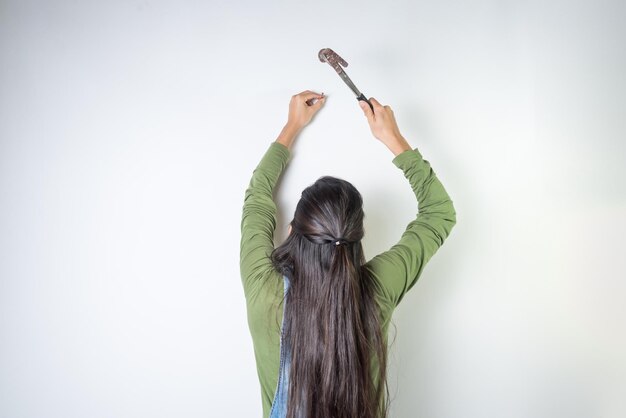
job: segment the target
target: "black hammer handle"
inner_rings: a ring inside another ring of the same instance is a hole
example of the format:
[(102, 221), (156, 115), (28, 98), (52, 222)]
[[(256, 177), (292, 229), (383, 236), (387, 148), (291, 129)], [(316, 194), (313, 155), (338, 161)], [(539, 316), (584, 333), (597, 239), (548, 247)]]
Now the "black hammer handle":
[(373, 110), (374, 112), (373, 106), (369, 100), (361, 93), (358, 97), (357, 95), (357, 100), (362, 101), (363, 101), (367, 102), (373, 113)]

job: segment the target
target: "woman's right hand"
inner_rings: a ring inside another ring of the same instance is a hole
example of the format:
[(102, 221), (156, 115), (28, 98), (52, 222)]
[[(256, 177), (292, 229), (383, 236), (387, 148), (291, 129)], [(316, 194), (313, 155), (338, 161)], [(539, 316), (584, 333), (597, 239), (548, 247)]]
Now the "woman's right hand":
[(384, 106), (371, 96), (369, 99), (373, 107), (373, 111), (365, 101), (359, 101), (359, 104), (362, 109), (370, 127), (373, 136), (385, 144), (396, 156), (405, 151), (412, 148), (401, 134), (397, 125), (394, 114), (390, 106), (386, 105)]

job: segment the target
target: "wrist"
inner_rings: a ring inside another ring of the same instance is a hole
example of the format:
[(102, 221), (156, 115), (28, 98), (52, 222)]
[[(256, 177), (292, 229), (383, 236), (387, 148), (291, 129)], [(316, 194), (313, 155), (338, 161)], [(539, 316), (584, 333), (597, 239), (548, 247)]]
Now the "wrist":
[(410, 145), (402, 135), (395, 135), (385, 142), (390, 151), (396, 156), (408, 150), (412, 149)]
[(275, 141), (284, 145), (288, 148), (290, 148), (300, 130), (297, 126), (293, 124), (288, 122), (282, 129), (279, 135)]
[(290, 121), (288, 121), (284, 126), (283, 130), (284, 129), (298, 133), (296, 132), (298, 132), (302, 129), (301, 128), (297, 123)]

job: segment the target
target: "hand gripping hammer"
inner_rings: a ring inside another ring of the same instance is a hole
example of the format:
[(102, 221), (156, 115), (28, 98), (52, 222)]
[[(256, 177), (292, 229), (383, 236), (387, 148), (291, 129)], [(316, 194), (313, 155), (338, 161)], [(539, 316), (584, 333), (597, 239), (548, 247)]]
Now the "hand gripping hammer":
[(373, 112), (373, 107), (369, 100), (362, 94), (350, 79), (342, 67), (347, 67), (348, 63), (335, 52), (329, 48), (324, 48), (319, 51), (318, 56), (321, 62), (327, 62), (339, 75), (348, 86), (352, 90), (356, 96), (357, 100), (367, 102)]

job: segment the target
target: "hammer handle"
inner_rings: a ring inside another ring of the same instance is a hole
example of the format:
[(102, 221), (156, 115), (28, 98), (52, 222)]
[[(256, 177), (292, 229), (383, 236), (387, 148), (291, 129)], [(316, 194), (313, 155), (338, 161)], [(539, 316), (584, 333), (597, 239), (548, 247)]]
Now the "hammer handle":
[(361, 93), (358, 97), (357, 95), (357, 100), (362, 101), (363, 101), (367, 102), (373, 113), (373, 110), (374, 112), (373, 106), (369, 100), (365, 97), (363, 93)]

